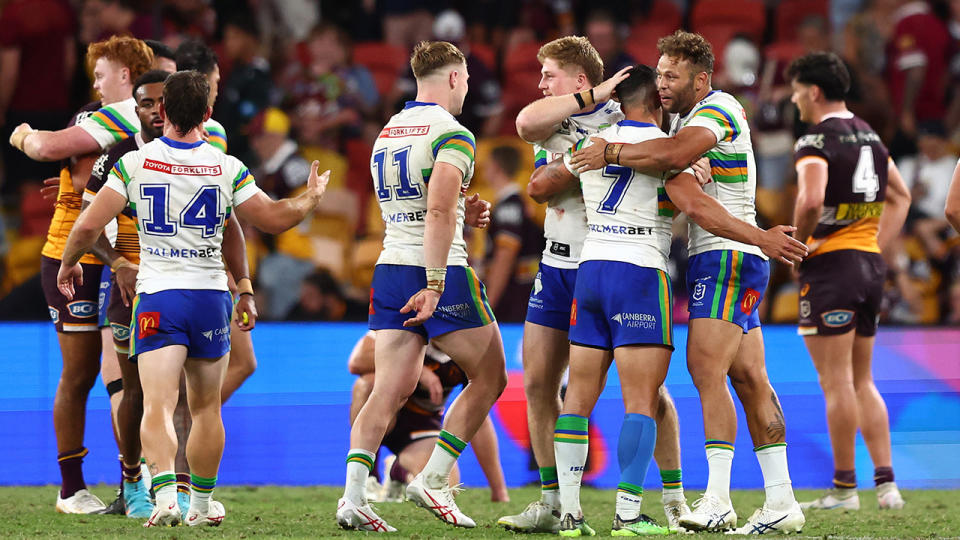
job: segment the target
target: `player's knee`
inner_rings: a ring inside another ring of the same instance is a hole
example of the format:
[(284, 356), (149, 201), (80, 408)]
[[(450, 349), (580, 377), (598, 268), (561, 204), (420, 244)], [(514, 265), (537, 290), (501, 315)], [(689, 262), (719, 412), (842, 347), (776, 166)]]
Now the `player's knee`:
[(698, 360), (688, 360), (688, 370), (695, 385), (699, 389), (713, 386), (726, 384), (726, 373), (714, 362)]

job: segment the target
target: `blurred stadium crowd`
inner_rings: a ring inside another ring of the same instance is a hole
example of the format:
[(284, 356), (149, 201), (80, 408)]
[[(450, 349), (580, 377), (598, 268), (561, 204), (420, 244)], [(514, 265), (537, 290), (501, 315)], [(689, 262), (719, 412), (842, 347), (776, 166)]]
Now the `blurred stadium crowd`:
[[(607, 76), (631, 63), (657, 64), (656, 39), (682, 27), (702, 34), (712, 43), (718, 62), (712, 84), (737, 96), (746, 108), (754, 135), (758, 169), (757, 207), (761, 226), (790, 223), (796, 184), (792, 160), (793, 143), (806, 129), (797, 118), (783, 70), (792, 59), (807, 52), (830, 49), (842, 55), (855, 79), (847, 104), (883, 136), (913, 194), (913, 205), (896, 252), (889, 255), (889, 284), (883, 319), (892, 324), (946, 324), (960, 322), (960, 242), (943, 217), (946, 193), (960, 150), (960, 0), (356, 0), (0, 0), (0, 118), (5, 140), (21, 121), (40, 129), (61, 129), (75, 110), (92, 99), (90, 73), (82, 60), (87, 44), (119, 33), (162, 42), (174, 49), (187, 39), (200, 39), (217, 50), (221, 79), (214, 116), (228, 131), (228, 151), (250, 165), (260, 187), (277, 199), (296, 192), (306, 180), (310, 160), (333, 172), (322, 209), (300, 227), (275, 237), (245, 229), (261, 315), (276, 320), (366, 320), (368, 290), (384, 230), (369, 172), (370, 150), (382, 124), (417, 91), (407, 59), (413, 43), (427, 38), (454, 41), (467, 55), (471, 88), (460, 121), (477, 136), (477, 170), (470, 191), (495, 204), (491, 228), (468, 233), (473, 263), (486, 284), (491, 305), (501, 321), (521, 321), (542, 246), (543, 209), (530, 201), (523, 189), (534, 167), (533, 148), (517, 137), (513, 119), (523, 106), (540, 97), (538, 49), (546, 41), (566, 34), (586, 35), (604, 59)], [(39, 281), (40, 254), (54, 205), (40, 194), (43, 179), (58, 175), (58, 165), (32, 162), (4, 143), (0, 196), (0, 319), (41, 319), (47, 316)], [(766, 322), (794, 323), (797, 316), (797, 290), (789, 268), (775, 264), (761, 315)], [(685, 239), (673, 246), (675, 305), (684, 306)], [(680, 218), (676, 230), (687, 230)]]

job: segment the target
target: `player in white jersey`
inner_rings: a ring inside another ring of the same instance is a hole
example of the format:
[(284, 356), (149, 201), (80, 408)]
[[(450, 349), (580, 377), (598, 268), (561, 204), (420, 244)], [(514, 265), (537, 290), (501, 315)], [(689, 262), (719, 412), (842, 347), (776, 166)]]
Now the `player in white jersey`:
[[(662, 384), (672, 349), (672, 297), (667, 267), (673, 218), (678, 207), (710, 232), (761, 246), (776, 254), (803, 247), (776, 227), (768, 232), (735, 217), (702, 191), (689, 168), (679, 175), (646, 174), (624, 166), (612, 164), (580, 176), (589, 227), (582, 254), (571, 318), (570, 380), (555, 435), (563, 517), (560, 534), (574, 536), (593, 532), (584, 522), (579, 503), (580, 480), (587, 453), (588, 415), (598, 399), (615, 352), (627, 415), (621, 431), (618, 450), (621, 472), (613, 530), (616, 535), (666, 534), (668, 530), (640, 512), (642, 485), (654, 448), (658, 427), (652, 416), (657, 406), (657, 388)], [(659, 128), (662, 115), (653, 69), (646, 66), (631, 68), (629, 77), (617, 85), (615, 95), (622, 105), (627, 118), (589, 138), (579, 141), (572, 150), (588, 147), (594, 137), (619, 143), (635, 143), (667, 137)], [(564, 164), (558, 161), (536, 171), (531, 182), (550, 193), (576, 186), (578, 173), (569, 164), (569, 153)]]
[[(787, 464), (783, 413), (765, 372), (763, 342), (757, 309), (766, 288), (769, 271), (766, 256), (759, 248), (713, 235), (691, 222), (689, 250), (691, 256), (687, 276), (689, 300), (688, 368), (700, 395), (704, 420), (709, 477), (706, 491), (693, 513), (681, 519), (681, 525), (692, 530), (718, 530), (736, 527), (736, 516), (729, 498), (730, 474), (736, 430), (736, 411), (726, 384), (728, 375), (744, 407), (764, 482), (767, 500), (763, 508), (754, 514), (740, 532), (769, 532), (799, 530), (804, 518), (793, 494)], [(681, 31), (659, 40), (658, 87), (663, 108), (674, 115), (670, 137), (637, 144), (606, 144), (604, 140), (575, 154), (572, 162), (580, 171), (596, 169), (612, 162), (641, 170), (679, 170), (703, 157), (708, 158), (713, 181), (703, 188), (737, 218), (755, 225), (755, 203), (756, 171), (746, 114), (736, 99), (726, 93), (710, 89), (713, 55), (710, 44), (699, 35)], [(788, 264), (799, 262), (800, 256), (769, 254)]]
[(410, 63), (418, 85), (416, 101), (410, 102), (385, 125), (374, 147), (371, 162), (372, 177), (386, 227), (383, 250), (378, 260), (371, 289), (369, 327), (375, 331), (375, 387), (352, 425), (344, 495), (338, 502), (337, 521), (342, 528), (382, 532), (396, 531), (372, 511), (365, 497), (365, 483), (389, 423), (415, 387), (420, 376), (426, 340), (456, 361), (470, 380), (444, 419), (444, 424), (428, 462), (406, 489), (406, 496), (448, 524), (474, 528), (475, 522), (461, 512), (454, 501), (455, 490), (448, 485), (450, 471), (469, 440), (473, 437), (506, 384), (505, 359), (499, 330), (486, 300), (483, 285), (468, 265), (462, 233), (465, 191), (474, 172), (474, 136), (453, 118), (460, 113), (468, 89), (466, 61), (461, 51), (448, 42), (421, 42), (414, 48)]
[[(275, 234), (296, 225), (318, 204), (330, 174), (318, 176), (315, 161), (305, 193), (294, 199), (273, 201), (259, 190), (246, 167), (236, 159), (220, 152), (202, 141), (202, 124), (211, 114), (207, 102), (209, 87), (205, 76), (194, 72), (181, 72), (170, 76), (164, 85), (161, 115), (165, 117), (164, 135), (123, 156), (112, 169), (108, 181), (78, 221), (70, 235), (58, 277), (58, 287), (69, 299), (83, 271), (77, 261), (99, 236), (104, 226), (128, 204), (137, 213), (141, 255), (133, 313), (134, 332), (130, 355), (137, 360), (141, 379), (151, 382), (143, 387), (144, 412), (140, 435), (153, 479), (156, 507), (145, 526), (174, 525), (181, 521), (173, 470), (177, 443), (172, 420), (181, 372), (185, 370), (193, 425), (187, 450), (191, 471), (192, 496), (186, 522), (191, 525), (218, 525), (225, 515), (221, 504), (210, 500), (223, 450), (224, 434), (220, 411), (220, 389), (229, 355), (231, 303), (221, 251), (224, 223), (233, 211), (263, 230)], [(248, 330), (255, 321), (252, 287), (242, 285), (237, 311)]]
[[(583, 198), (578, 188), (572, 187), (560, 193), (542, 194), (532, 185), (527, 189), (536, 201), (549, 203), (544, 228), (547, 243), (529, 301), (523, 336), (523, 359), (524, 381), (531, 446), (538, 464), (541, 482), (541, 499), (530, 503), (520, 514), (501, 517), (497, 522), (508, 529), (523, 532), (556, 532), (560, 522), (557, 474), (553, 446), (553, 431), (561, 406), (559, 397), (562, 378), (568, 362), (570, 313), (582, 245), (587, 232)], [(625, 69), (602, 83), (603, 65), (599, 55), (585, 37), (569, 36), (552, 41), (541, 48), (537, 57), (543, 65), (540, 87), (545, 96), (524, 108), (516, 118), (519, 136), (534, 144), (537, 169), (558, 158), (580, 139), (616, 123), (624, 117), (618, 103), (609, 99), (615, 85), (625, 77)], [(664, 388), (661, 392), (658, 422), (660, 426), (656, 457), (664, 487), (664, 510), (671, 525), (688, 510), (682, 490), (678, 423), (675, 406)]]

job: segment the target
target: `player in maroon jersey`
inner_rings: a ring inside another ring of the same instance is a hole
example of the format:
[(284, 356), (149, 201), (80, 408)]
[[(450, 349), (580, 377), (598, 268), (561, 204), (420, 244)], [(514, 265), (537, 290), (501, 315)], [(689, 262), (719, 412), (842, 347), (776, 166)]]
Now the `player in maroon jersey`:
[(798, 333), (802, 335), (817, 370), (825, 397), (828, 425), (834, 457), (834, 487), (817, 500), (801, 505), (806, 508), (859, 510), (855, 469), (855, 438), (859, 427), (873, 460), (880, 508), (901, 508), (904, 503), (894, 481), (887, 409), (872, 379), (871, 362), (885, 276), (884, 251), (901, 231), (910, 203), (910, 194), (876, 131), (846, 108), (844, 98), (851, 80), (843, 62), (834, 53), (812, 53), (793, 61), (787, 72), (801, 119), (813, 126), (796, 142), (795, 154), (799, 188), (795, 210), (796, 235), (809, 246), (809, 257), (799, 266), (800, 314)]

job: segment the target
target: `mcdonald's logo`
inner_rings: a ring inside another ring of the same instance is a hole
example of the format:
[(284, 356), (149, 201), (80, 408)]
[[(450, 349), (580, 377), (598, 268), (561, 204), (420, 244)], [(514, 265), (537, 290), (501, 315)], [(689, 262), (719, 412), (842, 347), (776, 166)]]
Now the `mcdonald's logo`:
[(157, 334), (159, 326), (160, 316), (160, 312), (145, 312), (138, 314), (137, 323), (139, 333), (138, 335), (140, 339), (143, 339), (151, 336)]
[(753, 310), (759, 301), (760, 296), (758, 292), (751, 288), (748, 288), (745, 293), (741, 305), (741, 311), (745, 314), (749, 315)]
[(570, 326), (575, 326), (577, 319), (577, 305), (576, 298), (574, 298), (572, 304), (571, 308), (570, 321)]

